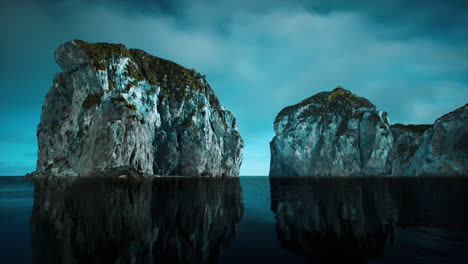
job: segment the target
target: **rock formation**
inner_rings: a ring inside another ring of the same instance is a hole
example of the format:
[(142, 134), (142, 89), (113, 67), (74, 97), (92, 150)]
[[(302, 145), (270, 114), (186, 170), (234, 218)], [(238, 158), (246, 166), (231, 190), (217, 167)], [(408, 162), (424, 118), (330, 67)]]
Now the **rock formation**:
[(64, 71), (55, 75), (53, 83), (44, 103), (40, 122), (37, 132), (39, 148), (36, 175), (75, 176), (85, 176), (112, 168), (126, 167), (151, 175), (228, 176), (238, 176), (242, 158), (243, 142), (237, 130), (237, 122), (233, 115), (221, 105), (204, 76), (170, 61), (155, 57), (137, 49), (126, 49), (125, 45), (101, 43), (92, 44), (75, 39), (60, 46), (55, 53), (57, 62)]
[(270, 144), (271, 150), (271, 159), (270, 176), (339, 175), (351, 175), (363, 173), (380, 174), (384, 172), (387, 155), (390, 151), (393, 143), (390, 128), (390, 123), (385, 112), (376, 110), (375, 106), (366, 99), (357, 96), (342, 88), (338, 88), (330, 92), (323, 92), (306, 99), (298, 104), (284, 108), (275, 119), (274, 127), (276, 135)]
[(433, 125), (406, 125), (394, 124), (391, 129), (394, 139), (394, 144), (392, 155), (389, 156), (388, 163), (392, 175), (468, 175), (468, 104), (465, 105), (437, 119)]
[(32, 234), (33, 263), (212, 263), (220, 253), (222, 249), (232, 241), (237, 231), (237, 226), (243, 214), (242, 192), (240, 186), (239, 178), (173, 177), (141, 179), (137, 180), (90, 177), (86, 178), (47, 178), (36, 181), (33, 210), (30, 223)]
[(444, 174), (455, 175), (467, 175), (467, 137), (468, 133), (466, 105), (437, 120), (434, 125), (391, 125), (386, 112), (376, 110), (375, 106), (366, 99), (355, 95), (339, 86), (331, 92), (321, 92), (294, 105), (284, 108), (277, 116), (274, 123), (275, 135), (270, 144), (271, 153), (270, 176), (324, 176), (333, 175), (338, 176), (361, 175), (440, 175)]

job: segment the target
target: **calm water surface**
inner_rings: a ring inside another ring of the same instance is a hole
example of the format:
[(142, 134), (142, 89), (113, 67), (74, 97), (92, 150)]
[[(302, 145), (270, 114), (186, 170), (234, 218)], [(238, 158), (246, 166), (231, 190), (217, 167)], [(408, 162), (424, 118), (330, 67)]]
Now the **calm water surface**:
[(126, 180), (90, 179), (59, 181), (50, 180), (33, 183), (21, 177), (0, 177), (0, 263), (466, 263), (468, 256), (468, 178), (290, 178), (244, 177), (237, 179), (184, 178), (159, 178), (151, 180)]

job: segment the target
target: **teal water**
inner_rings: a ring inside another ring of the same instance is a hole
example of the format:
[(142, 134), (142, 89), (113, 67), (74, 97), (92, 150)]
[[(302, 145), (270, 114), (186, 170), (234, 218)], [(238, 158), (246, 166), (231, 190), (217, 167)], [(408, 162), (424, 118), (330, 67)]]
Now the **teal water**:
[(73, 181), (48, 180), (34, 183), (22, 177), (0, 177), (0, 263), (274, 263), (465, 263), (468, 256), (468, 180), (464, 178), (296, 178), (242, 177), (240, 179), (160, 178), (152, 180), (128, 180), (88, 179)]

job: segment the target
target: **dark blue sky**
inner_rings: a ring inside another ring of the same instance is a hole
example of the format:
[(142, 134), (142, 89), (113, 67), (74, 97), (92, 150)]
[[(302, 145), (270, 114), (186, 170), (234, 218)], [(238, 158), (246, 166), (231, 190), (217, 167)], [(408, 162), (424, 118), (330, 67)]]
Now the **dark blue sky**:
[(172, 60), (188, 68), (195, 68), (205, 75), (223, 104), (232, 111), (238, 120), (241, 135), (246, 143), (241, 175), (267, 175), (269, 167), (269, 142), (273, 136), (272, 123), (277, 113), (283, 108), (321, 91), (330, 90), (340, 85), (372, 101), (380, 109), (388, 112), (392, 123), (431, 123), (438, 117), (468, 102), (468, 9), (466, 1), (408, 1), (404, 0), (362, 1), (281, 1), (277, 0), (197, 1), (193, 0), (137, 1), (76, 0), (68, 1), (0, 0), (0, 74), (2, 95), (0, 99), (0, 175), (21, 175), (34, 170), (37, 152), (36, 127), (39, 122), (41, 107), (55, 73), (60, 71), (54, 60), (54, 50), (61, 44), (72, 39), (81, 39), (91, 42), (124, 43), (127, 47), (142, 49), (156, 56)]

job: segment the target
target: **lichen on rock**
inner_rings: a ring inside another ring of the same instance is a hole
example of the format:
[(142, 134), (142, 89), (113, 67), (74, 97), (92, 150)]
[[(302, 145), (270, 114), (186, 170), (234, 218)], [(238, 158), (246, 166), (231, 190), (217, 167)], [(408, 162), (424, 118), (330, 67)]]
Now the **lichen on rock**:
[(52, 86), (45, 100), (37, 133), (39, 146), (37, 169), (34, 175), (77, 176), (93, 175), (97, 172), (128, 165), (136, 170), (149, 175), (231, 176), (238, 176), (242, 158), (243, 142), (237, 130), (237, 122), (233, 115), (222, 106), (204, 76), (191, 69), (185, 68), (173, 62), (153, 56), (141, 50), (128, 49), (122, 44), (97, 43), (93, 44), (78, 39), (61, 45), (55, 53), (57, 62), (64, 71), (56, 75)]
[(437, 120), (434, 125), (405, 125), (399, 124), (391, 125), (387, 113), (379, 110), (369, 101), (339, 87), (330, 92), (322, 92), (303, 100), (298, 104), (287, 107), (280, 111), (274, 122), (275, 136), (270, 143), (271, 153), (270, 176), (313, 176), (388, 175), (467, 175), (467, 137), (468, 133), (466, 123), (467, 115), (465, 106)]

